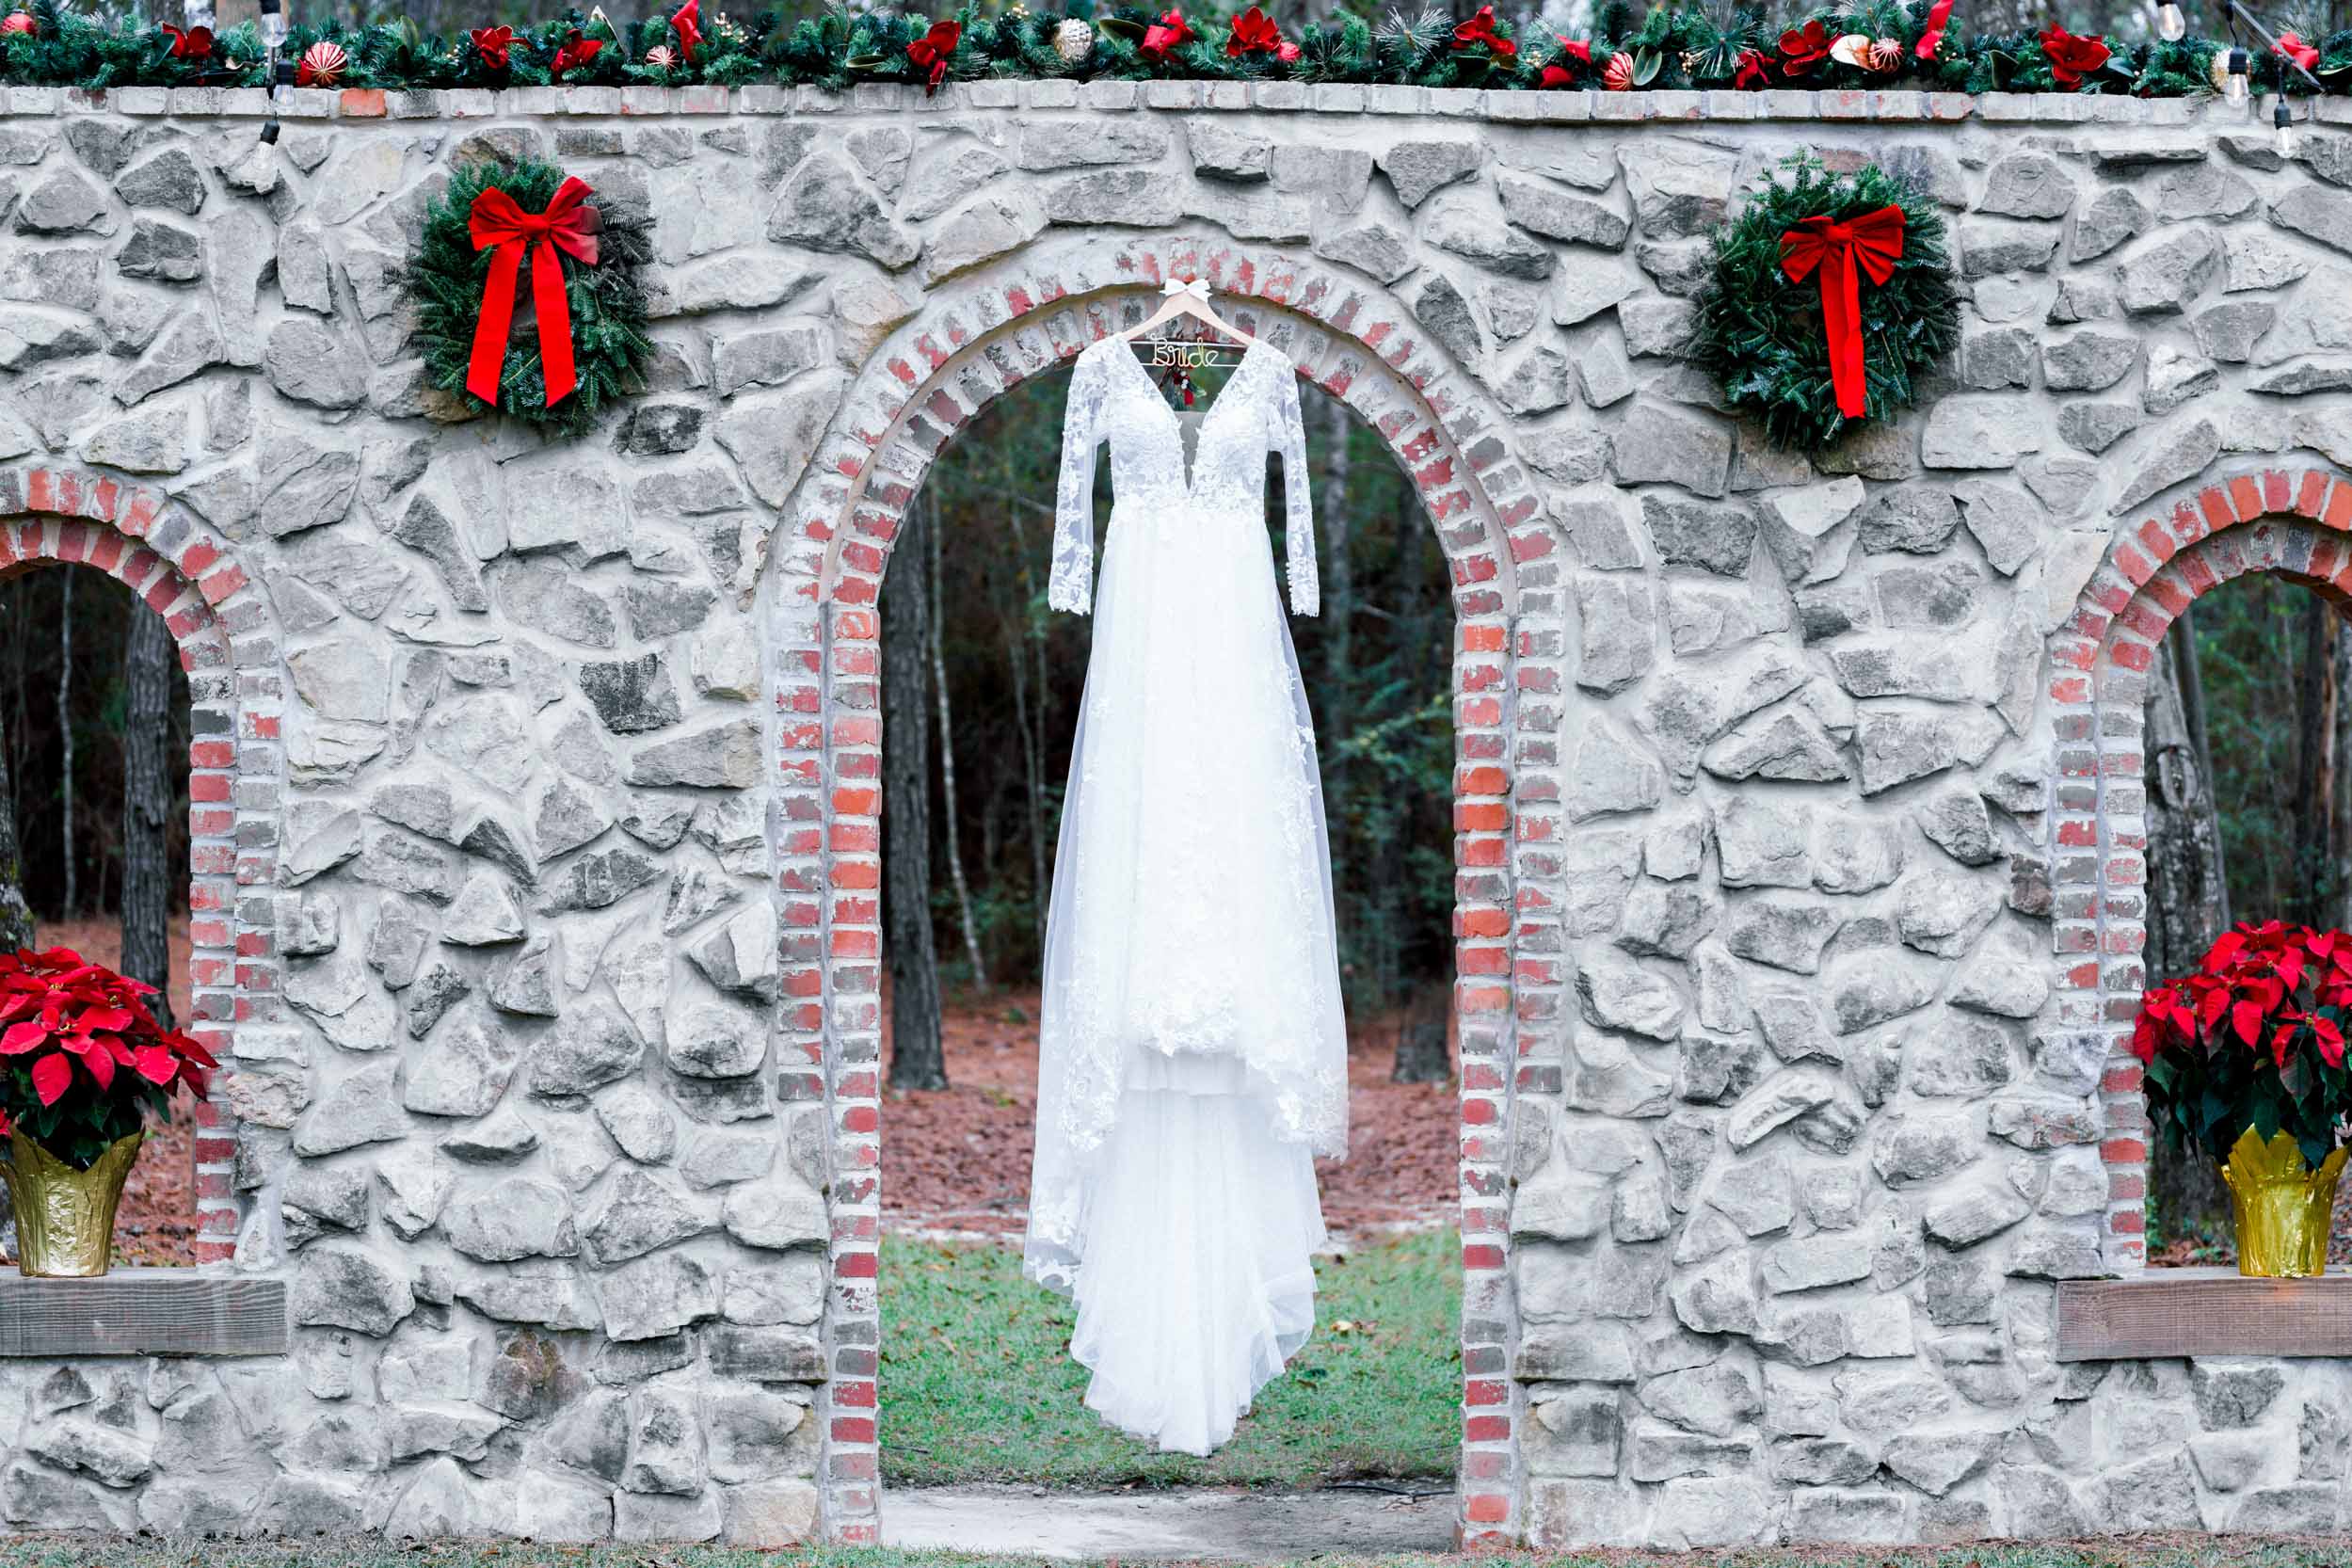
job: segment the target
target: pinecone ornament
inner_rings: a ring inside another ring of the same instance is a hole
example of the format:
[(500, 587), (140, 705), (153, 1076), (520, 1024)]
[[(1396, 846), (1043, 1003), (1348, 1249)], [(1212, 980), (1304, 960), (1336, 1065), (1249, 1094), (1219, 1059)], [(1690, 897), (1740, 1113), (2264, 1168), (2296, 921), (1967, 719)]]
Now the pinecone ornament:
[(1635, 61), (1631, 53), (1618, 52), (1611, 56), (1604, 69), (1602, 85), (1606, 91), (1627, 91), (1634, 86)]
[(1091, 53), (1094, 40), (1093, 29), (1087, 22), (1077, 18), (1067, 18), (1055, 26), (1052, 36), (1053, 47), (1064, 65), (1075, 68), (1083, 62)]
[(1899, 41), (1892, 39), (1880, 39), (1871, 44), (1867, 56), (1868, 68), (1877, 73), (1892, 73), (1899, 70), (1903, 63), (1903, 47)]

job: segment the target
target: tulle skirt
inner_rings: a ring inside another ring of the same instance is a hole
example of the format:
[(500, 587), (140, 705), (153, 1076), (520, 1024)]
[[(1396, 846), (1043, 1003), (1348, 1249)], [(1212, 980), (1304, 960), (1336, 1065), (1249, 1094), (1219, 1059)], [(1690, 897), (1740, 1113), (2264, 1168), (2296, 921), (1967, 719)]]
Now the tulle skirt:
[(1143, 1052), (1129, 1069), (1116, 1134), (1096, 1155), (1085, 1184), (1084, 1253), (1073, 1283), (1077, 1315), (1071, 1354), (1093, 1372), (1085, 1402), (1111, 1424), (1162, 1449), (1206, 1455), (1228, 1439), (1256, 1395), (1309, 1336), (1314, 1320), (1313, 1254), (1325, 1240), (1310, 1149), (1279, 1137), (1262, 1096), (1252, 1092), (1234, 1058)]

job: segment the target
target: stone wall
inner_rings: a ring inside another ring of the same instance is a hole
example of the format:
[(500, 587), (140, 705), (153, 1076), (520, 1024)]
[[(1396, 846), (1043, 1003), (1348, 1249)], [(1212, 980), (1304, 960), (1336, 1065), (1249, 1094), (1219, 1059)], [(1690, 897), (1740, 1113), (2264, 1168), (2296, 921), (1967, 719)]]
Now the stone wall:
[[(2137, 984), (2136, 670), (2165, 615), (2232, 568), (2340, 577), (2352, 414), (2352, 136), (2312, 126), (2289, 163), (2253, 111), (2062, 96), (1451, 94), (1414, 89), (1045, 83), (821, 95), (770, 88), (296, 93), (278, 148), (259, 145), (259, 94), (0, 92), (0, 503), (10, 557), (101, 565), (170, 609), (222, 728), (200, 729), (200, 1016), (235, 1064), (205, 1176), (219, 1267), (288, 1279), (296, 1341), (283, 1359), (18, 1366), (0, 1377), (0, 1518), (155, 1528), (472, 1530), (562, 1538), (871, 1539), (877, 1507), (878, 764), (874, 596), (899, 517), (933, 457), (986, 402), (1200, 275), (1386, 438), (1427, 498), (1456, 586), (1465, 1533), (1677, 1544), (2336, 1522), (2352, 1373), (2331, 1363), (2058, 1365), (2054, 1281), (2138, 1266), (2142, 1115), (2114, 1035)], [(1810, 463), (1767, 449), (1680, 356), (1711, 221), (1775, 160), (1800, 147), (1905, 169), (1949, 209), (1969, 304), (1963, 352), (1916, 413)], [(488, 148), (547, 154), (656, 222), (657, 384), (583, 442), (552, 447), (422, 387), (397, 277), (424, 202), (455, 161)]]

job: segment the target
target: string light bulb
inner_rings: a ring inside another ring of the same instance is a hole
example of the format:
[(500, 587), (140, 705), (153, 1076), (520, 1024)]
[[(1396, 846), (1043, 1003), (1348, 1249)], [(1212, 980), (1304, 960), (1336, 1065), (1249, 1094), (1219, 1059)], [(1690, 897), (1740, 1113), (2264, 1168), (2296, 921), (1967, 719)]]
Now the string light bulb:
[(280, 0), (259, 0), (259, 27), (264, 46), (273, 55), (282, 47), (287, 36), (288, 28)]
[(2241, 48), (2233, 48), (2228, 53), (2225, 96), (2227, 102), (2233, 105), (2246, 104), (2248, 93), (2248, 75), (2250, 64), (2248, 52)]
[(2282, 94), (2275, 104), (2273, 116), (2276, 151), (2282, 159), (2293, 159), (2294, 153), (2291, 109)]
[(2182, 7), (2171, 0), (2161, 0), (2156, 8), (2156, 29), (2160, 38), (2166, 41), (2178, 41), (2185, 35), (2186, 22)]

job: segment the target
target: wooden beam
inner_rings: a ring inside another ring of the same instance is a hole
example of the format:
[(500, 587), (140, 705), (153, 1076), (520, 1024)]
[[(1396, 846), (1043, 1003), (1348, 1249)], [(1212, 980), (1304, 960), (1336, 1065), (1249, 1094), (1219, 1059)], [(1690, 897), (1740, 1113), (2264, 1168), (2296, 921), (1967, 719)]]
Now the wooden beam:
[(2241, 1355), (2330, 1357), (2352, 1356), (2352, 1272), (2304, 1279), (2265, 1279), (2242, 1276), (2233, 1268), (2160, 1269), (2126, 1279), (2060, 1282), (2057, 1296), (2057, 1360), (2070, 1361)]
[(0, 1274), (0, 1356), (178, 1355), (238, 1356), (284, 1353), (290, 1337), (283, 1281), (216, 1275), (183, 1268), (127, 1268), (95, 1279), (36, 1279), (10, 1272)]

